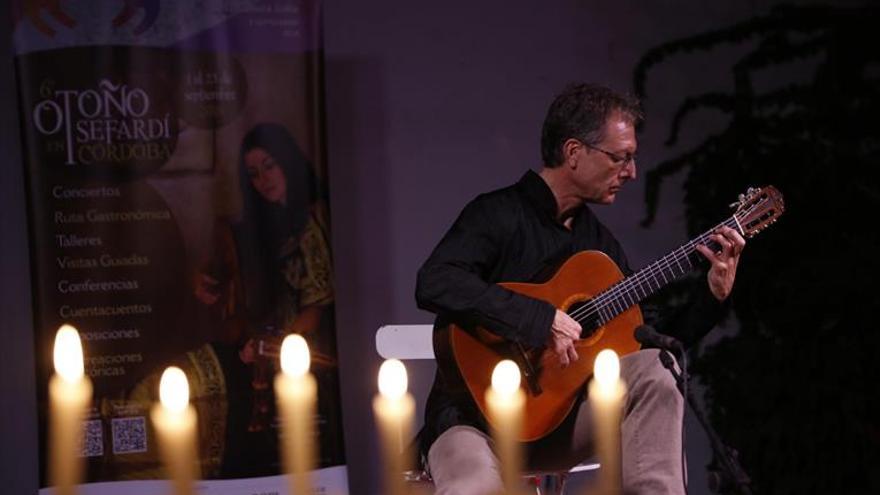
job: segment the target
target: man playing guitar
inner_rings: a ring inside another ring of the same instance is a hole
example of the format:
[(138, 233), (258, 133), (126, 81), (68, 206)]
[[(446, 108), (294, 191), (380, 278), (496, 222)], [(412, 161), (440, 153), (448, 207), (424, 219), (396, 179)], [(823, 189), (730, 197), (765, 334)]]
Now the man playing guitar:
[[(500, 282), (535, 282), (543, 279), (568, 258), (584, 250), (600, 251), (612, 259), (625, 275), (631, 272), (622, 248), (585, 203), (611, 204), (624, 183), (636, 178), (636, 125), (642, 117), (637, 101), (590, 83), (568, 86), (552, 103), (544, 122), (541, 143), (543, 166), (539, 173), (529, 171), (514, 185), (479, 196), (468, 204), (418, 272), (416, 296), (419, 307), (437, 313), (434, 344), (444, 345), (443, 329), (452, 324), (469, 329), (479, 327), (512, 342), (550, 354), (556, 367), (569, 367), (579, 359), (575, 343), (582, 338), (582, 326), (571, 316), (548, 302), (507, 289)], [(621, 424), (622, 480), (624, 493), (683, 493), (681, 432), (684, 402), (671, 375), (660, 363), (657, 350), (647, 348), (622, 357), (621, 376), (628, 388)], [(500, 492), (502, 483), (485, 420), (467, 389), (458, 367), (441, 359), (426, 409), (426, 425), (420, 438), (438, 494), (476, 495)], [(709, 242), (694, 247), (709, 261), (707, 284), (700, 284), (688, 308), (661, 319), (649, 307), (643, 307), (646, 322), (690, 345), (714, 326), (732, 289), (744, 238), (736, 230), (724, 225), (708, 235)], [(561, 423), (548, 434), (527, 444), (528, 466), (534, 469), (566, 469), (593, 455), (589, 398), (581, 396)]]

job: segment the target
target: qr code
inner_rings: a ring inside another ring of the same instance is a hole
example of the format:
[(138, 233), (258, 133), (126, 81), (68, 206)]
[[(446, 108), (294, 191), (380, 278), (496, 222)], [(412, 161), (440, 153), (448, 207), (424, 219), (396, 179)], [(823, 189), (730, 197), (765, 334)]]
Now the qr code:
[(116, 454), (123, 454), (143, 452), (147, 452), (146, 429), (144, 416), (136, 417), (116, 418), (112, 419), (112, 425), (113, 451)]
[(102, 456), (104, 452), (103, 443), (103, 431), (102, 424), (100, 419), (83, 421), (83, 435), (81, 439), (80, 457), (91, 457)]

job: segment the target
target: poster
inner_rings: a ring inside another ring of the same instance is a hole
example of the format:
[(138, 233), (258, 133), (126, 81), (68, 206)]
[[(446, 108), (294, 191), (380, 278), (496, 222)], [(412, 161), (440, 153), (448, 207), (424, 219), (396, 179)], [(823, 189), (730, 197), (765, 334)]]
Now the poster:
[[(82, 452), (87, 468), (86, 493), (111, 493), (123, 486), (128, 493), (151, 493), (163, 475), (148, 410), (158, 396), (158, 378), (166, 365), (179, 365), (187, 374), (199, 421), (200, 493), (282, 493), (286, 481), (279, 475), (278, 428), (272, 385), (281, 337), (290, 332), (301, 333), (311, 345), (312, 370), (319, 382), (318, 438), (320, 467), (315, 476), (317, 493), (347, 493), (338, 381), (332, 260), (323, 131), (320, 3), (309, 0), (278, 0), (173, 2), (156, 0), (92, 2), (21, 0), (13, 2), (15, 61), (27, 184), (41, 425), (45, 420), (54, 333), (63, 322), (77, 326), (83, 339), (86, 369), (96, 393), (83, 430)], [(42, 458), (46, 455), (46, 429), (41, 427)], [(41, 486), (46, 487), (45, 461), (41, 462)]]

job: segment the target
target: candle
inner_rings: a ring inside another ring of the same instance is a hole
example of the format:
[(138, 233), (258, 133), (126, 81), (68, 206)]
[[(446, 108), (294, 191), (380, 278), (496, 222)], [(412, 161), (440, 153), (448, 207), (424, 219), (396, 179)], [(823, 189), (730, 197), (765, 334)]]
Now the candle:
[(598, 354), (594, 363), (594, 378), (589, 385), (589, 402), (592, 407), (597, 456), (601, 466), (598, 479), (599, 493), (606, 494), (619, 494), (621, 489), (620, 450), (620, 421), (622, 402), (626, 392), (626, 386), (619, 380), (620, 366), (617, 354), (608, 348)]
[(160, 402), (152, 407), (151, 417), (158, 439), (158, 446), (168, 474), (172, 481), (173, 493), (177, 495), (193, 495), (193, 482), (199, 475), (198, 471), (196, 445), (196, 428), (197, 418), (195, 410), (189, 403), (189, 388), (186, 376), (181, 369), (173, 366), (167, 368), (162, 375), (159, 388)]
[(525, 395), (520, 388), (520, 370), (512, 360), (503, 360), (495, 366), (491, 380), (491, 386), (486, 392), (486, 400), (490, 416), (493, 437), (495, 441), (496, 449), (501, 465), (501, 475), (506, 493), (518, 492), (522, 455), (518, 440), (522, 427), (522, 417)]
[(92, 394), (91, 382), (84, 376), (83, 354), (81, 342), (77, 330), (69, 325), (62, 325), (57, 332), (54, 344), (54, 361), (55, 375), (50, 378), (49, 387), (49, 396), (51, 407), (50, 437), (51, 443), (49, 472), (51, 481), (58, 495), (73, 495), (82, 473), (82, 458), (80, 450), (80, 444), (82, 437), (82, 421)]
[(404, 457), (405, 446), (412, 434), (412, 426), (415, 408), (415, 402), (411, 394), (407, 393), (407, 375), (405, 367), (399, 360), (391, 359), (385, 361), (380, 368), (378, 376), (378, 386), (380, 393), (374, 398), (373, 408), (381, 438), (385, 472), (385, 493), (391, 495), (401, 495), (406, 492), (402, 473), (411, 467), (411, 460)]
[(290, 492), (299, 495), (311, 493), (310, 471), (314, 468), (314, 421), (317, 393), (317, 386), (314, 377), (309, 373), (310, 357), (308, 346), (305, 340), (299, 334), (290, 334), (283, 340), (281, 348), (281, 362), (282, 372), (276, 376), (274, 385), (282, 427), (282, 456), (287, 474), (291, 476), (290, 483)]

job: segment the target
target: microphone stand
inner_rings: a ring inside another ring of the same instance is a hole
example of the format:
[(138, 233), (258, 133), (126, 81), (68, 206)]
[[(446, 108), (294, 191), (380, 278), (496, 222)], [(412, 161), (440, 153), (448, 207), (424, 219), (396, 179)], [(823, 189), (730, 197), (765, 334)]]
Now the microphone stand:
[(739, 464), (736, 451), (725, 445), (707, 420), (704, 413), (692, 393), (688, 390), (687, 357), (685, 351), (681, 351), (682, 361), (681, 374), (675, 368), (675, 362), (669, 351), (661, 348), (659, 356), (661, 363), (674, 376), (678, 388), (687, 401), (708, 437), (712, 448), (716, 464), (720, 466), (721, 470), (710, 470), (709, 481), (710, 489), (717, 494), (737, 487), (742, 495), (752, 495), (750, 488), (751, 479)]

